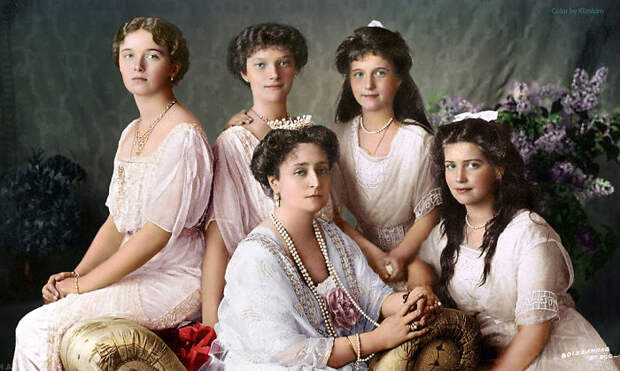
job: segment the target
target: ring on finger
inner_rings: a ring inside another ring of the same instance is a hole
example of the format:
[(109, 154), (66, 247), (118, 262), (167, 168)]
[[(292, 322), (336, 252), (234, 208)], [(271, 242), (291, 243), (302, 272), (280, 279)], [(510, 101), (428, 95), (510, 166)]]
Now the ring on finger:
[(410, 331), (414, 331), (418, 330), (419, 327), (418, 326), (415, 322), (411, 322), (410, 324), (409, 322), (409, 327)]

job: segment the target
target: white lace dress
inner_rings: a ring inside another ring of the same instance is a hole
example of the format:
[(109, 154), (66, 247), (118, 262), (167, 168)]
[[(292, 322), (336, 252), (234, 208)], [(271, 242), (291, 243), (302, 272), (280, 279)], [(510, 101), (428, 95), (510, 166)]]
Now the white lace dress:
[[(211, 150), (203, 130), (198, 123), (181, 123), (174, 127), (153, 155), (122, 161), (117, 155), (114, 161), (114, 169), (106, 203), (118, 231), (125, 234), (121, 249), (126, 241), (148, 221), (171, 233), (168, 244), (146, 263), (117, 282), (104, 288), (78, 295), (72, 294), (56, 302), (42, 306), (23, 317), (16, 330), (16, 346), (13, 364), (13, 370), (62, 370), (59, 353), (61, 339), (67, 329), (80, 320), (108, 316), (126, 318), (152, 329), (170, 328), (199, 313), (201, 266), (205, 246), (204, 233), (202, 229), (210, 196), (212, 176), (212, 159)], [(132, 123), (123, 132), (120, 141), (124, 141)]]
[[(300, 370), (331, 369), (326, 364), (332, 349), (334, 339), (328, 336), (317, 301), (272, 231), (264, 227), (256, 227), (239, 245), (229, 263), (226, 273), (227, 284), (224, 291), (224, 297), (218, 311), (219, 321), (215, 328), (218, 336), (211, 349), (212, 360), (203, 369), (252, 370)], [(346, 289), (356, 298), (366, 313), (375, 320), (379, 319), (382, 301), (393, 291), (371, 269), (356, 244), (332, 223), (320, 221), (326, 240), (329, 257)], [(350, 331), (340, 328), (336, 329), (340, 336), (373, 330), (374, 326), (361, 316)], [(318, 286), (320, 292), (328, 291), (334, 285), (330, 277)], [(340, 370), (353, 370), (352, 365), (346, 365)]]
[[(563, 247), (559, 235), (537, 214), (523, 211), (514, 218), (499, 237), (495, 254), (492, 260), (490, 272), (484, 285), (479, 286), (484, 266), (484, 259), (479, 252), (462, 245), (448, 289), (458, 308), (476, 316), (480, 324), (485, 344), (500, 350), (506, 347), (517, 333), (517, 326), (535, 324), (552, 320), (550, 336), (543, 350), (527, 370), (615, 370), (608, 348), (591, 324), (574, 309), (574, 303), (567, 291), (573, 281), (573, 270), (569, 255)], [(437, 276), (441, 273), (440, 256), (446, 242), (440, 231), (441, 222), (431, 233), (420, 249), (419, 256), (432, 266)]]
[(402, 125), (393, 139), (387, 156), (378, 158), (369, 155), (359, 144), (358, 130), (360, 116), (350, 122), (334, 124), (331, 129), (336, 133), (340, 143), (340, 159), (333, 173), (332, 195), (336, 206), (341, 210), (346, 207), (356, 219), (356, 229), (385, 252), (396, 248), (415, 221), (432, 211), (441, 201), (439, 189), (434, 184), (431, 172), (431, 163), (430, 152), (433, 136), (417, 125)]

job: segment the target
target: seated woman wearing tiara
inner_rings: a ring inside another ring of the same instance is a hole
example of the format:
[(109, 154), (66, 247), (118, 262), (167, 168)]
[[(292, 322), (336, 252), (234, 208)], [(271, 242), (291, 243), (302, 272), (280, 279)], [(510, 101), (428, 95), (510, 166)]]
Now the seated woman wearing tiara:
[(140, 114), (121, 134), (107, 200), (110, 215), (99, 230), (81, 261), (73, 271), (52, 275), (42, 291), (45, 305), (27, 314), (17, 325), (13, 370), (62, 370), (59, 354), (62, 339), (69, 327), (82, 320), (110, 316), (132, 320), (150, 329), (173, 328), (186, 320), (199, 317), (201, 264), (204, 247), (203, 223), (211, 191), (212, 155), (205, 134), (194, 115), (175, 99), (173, 88), (183, 77), (189, 66), (189, 52), (181, 31), (174, 25), (162, 19), (137, 17), (130, 20), (119, 28), (113, 41), (113, 56), (127, 90), (132, 94)]
[(524, 163), (511, 141), (510, 129), (498, 122), (469, 117), (462, 121), (444, 125), (438, 129), (432, 152), (436, 178), (441, 187), (442, 204), (440, 208), (441, 222), (432, 232), (420, 250), (419, 257), (428, 263), (439, 278), (440, 293), (459, 309), (475, 315), (480, 324), (483, 339), (492, 360), (490, 370), (616, 370), (607, 347), (591, 324), (575, 310), (573, 301), (567, 291), (573, 280), (573, 270), (570, 258), (557, 234), (545, 220), (533, 211), (535, 207), (534, 190), (524, 177)]
[(366, 369), (364, 362), (376, 352), (391, 348), (426, 333), (428, 328), (419, 329), (435, 317), (440, 304), (433, 293), (424, 288), (417, 288), (403, 297), (403, 293), (395, 293), (376, 275), (355, 243), (333, 224), (313, 217), (329, 200), (332, 165), (338, 160), (338, 142), (333, 132), (323, 126), (313, 126), (297, 130), (271, 130), (254, 151), (251, 167), (256, 180), (277, 200), (275, 209), (239, 244), (228, 265), (224, 295), (219, 312), (219, 321), (215, 328), (218, 336), (212, 347), (209, 368), (223, 367), (233, 370), (267, 370), (339, 368), (343, 370)]
[(224, 275), (228, 261), (238, 244), (274, 208), (273, 200), (265, 195), (260, 184), (251, 176), (250, 163), (253, 151), (263, 137), (274, 127), (294, 127), (307, 124), (310, 120), (309, 116), (290, 118), (287, 111), (287, 98), (297, 74), (307, 62), (308, 54), (306, 41), (298, 30), (290, 26), (272, 23), (265, 23), (248, 26), (231, 40), (228, 51), (228, 67), (232, 74), (246, 84), (252, 93), (253, 104), (249, 113), (254, 119), (250, 125), (228, 128), (217, 139), (214, 145), (215, 167), (212, 203), (210, 207), (210, 219), (206, 230), (207, 248), (203, 262), (202, 291), (202, 323), (212, 327), (218, 320), (218, 307), (221, 300), (225, 283)]

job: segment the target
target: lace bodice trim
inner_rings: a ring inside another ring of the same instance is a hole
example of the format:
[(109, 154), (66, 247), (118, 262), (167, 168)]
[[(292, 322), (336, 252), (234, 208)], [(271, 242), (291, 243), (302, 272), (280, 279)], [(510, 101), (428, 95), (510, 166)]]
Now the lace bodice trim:
[(392, 140), (390, 151), (386, 157), (373, 157), (366, 153), (363, 148), (360, 147), (359, 142), (358, 129), (360, 116), (357, 116), (353, 121), (351, 126), (353, 142), (353, 148), (354, 164), (357, 182), (365, 188), (372, 189), (376, 188), (384, 182), (386, 172), (390, 164), (389, 160), (391, 156), (393, 147), (396, 143), (398, 133)]

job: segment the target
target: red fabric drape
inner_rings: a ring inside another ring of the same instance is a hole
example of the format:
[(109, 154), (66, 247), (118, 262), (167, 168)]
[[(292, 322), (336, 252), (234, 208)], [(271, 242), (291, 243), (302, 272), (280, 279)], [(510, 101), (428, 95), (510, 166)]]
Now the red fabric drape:
[(209, 358), (209, 352), (212, 341), (216, 338), (216, 334), (213, 328), (198, 323), (175, 329), (170, 329), (155, 331), (157, 335), (161, 337), (174, 352), (186, 368), (190, 371), (197, 371)]

